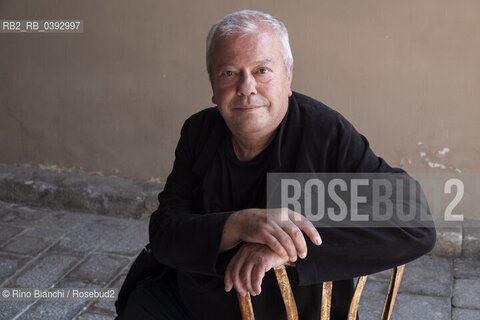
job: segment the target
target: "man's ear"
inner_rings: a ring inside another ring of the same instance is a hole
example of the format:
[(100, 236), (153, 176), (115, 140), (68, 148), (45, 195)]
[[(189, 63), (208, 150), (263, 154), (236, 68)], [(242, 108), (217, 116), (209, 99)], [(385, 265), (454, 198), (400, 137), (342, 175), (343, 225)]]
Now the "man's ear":
[(211, 100), (213, 104), (217, 105), (216, 99), (214, 94), (213, 96), (212, 94), (212, 96)]
[(291, 66), (290, 64), (288, 75), (287, 78), (289, 89), (289, 96), (288, 94), (289, 98), (292, 94), (291, 85), (293, 78), (293, 64), (294, 64), (292, 60)]

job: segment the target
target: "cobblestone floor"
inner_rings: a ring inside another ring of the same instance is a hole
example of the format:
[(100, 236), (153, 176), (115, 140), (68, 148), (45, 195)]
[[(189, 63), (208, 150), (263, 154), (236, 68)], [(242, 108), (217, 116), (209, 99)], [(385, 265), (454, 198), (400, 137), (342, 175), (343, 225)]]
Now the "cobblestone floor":
[[(147, 222), (143, 221), (90, 214), (34, 208), (0, 202), (0, 291), (13, 288), (119, 288), (133, 259), (145, 244), (147, 240)], [(407, 265), (395, 308), (391, 320), (413, 319), (455, 319), (480, 319), (480, 260), (447, 258), (426, 256)], [(115, 315), (113, 301), (105, 300), (15, 300), (0, 298), (0, 318), (5, 320), (44, 319), (52, 320), (59, 319), (113, 319)], [(369, 277), (360, 305), (360, 315), (363, 320), (379, 319), (384, 295), (389, 281), (389, 273), (383, 272)]]

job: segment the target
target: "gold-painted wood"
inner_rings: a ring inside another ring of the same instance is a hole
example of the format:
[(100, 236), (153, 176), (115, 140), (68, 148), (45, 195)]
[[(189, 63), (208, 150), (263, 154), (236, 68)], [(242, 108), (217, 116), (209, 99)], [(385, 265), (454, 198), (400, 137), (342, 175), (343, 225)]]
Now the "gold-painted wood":
[(255, 318), (252, 305), (251, 300), (250, 294), (247, 292), (245, 296), (241, 296), (238, 292), (237, 295), (239, 301), (240, 309), (242, 317), (242, 320), (255, 320)]
[(321, 313), (321, 320), (330, 320), (331, 301), (332, 289), (332, 281), (328, 281), (323, 283), (322, 292)]
[(358, 278), (358, 281), (351, 302), (349, 310), (348, 319), (349, 320), (355, 320), (357, 315), (359, 302), (361, 297), (362, 292), (366, 282), (368, 276), (366, 275)]
[[(274, 270), (285, 305), (288, 320), (298, 320), (298, 312), (286, 270), (284, 266), (295, 266), (295, 263), (288, 262), (283, 265), (274, 268)], [(403, 274), (405, 265), (402, 265), (397, 267), (393, 268), (389, 286), (381, 316), (381, 320), (389, 320), (391, 315)], [(323, 282), (322, 294), (321, 313), (321, 320), (330, 320), (332, 285), (332, 281)], [(358, 280), (350, 306), (348, 320), (355, 320), (361, 295), (368, 276), (361, 276)], [(242, 317), (243, 320), (255, 320), (250, 294), (248, 293), (243, 297), (237, 293)]]
[(288, 320), (298, 320), (298, 313), (292, 290), (290, 284), (287, 273), (286, 272), (285, 265), (281, 265), (274, 268), (274, 270), (277, 280), (285, 306)]
[(295, 267), (296, 266), (295, 262), (288, 261), (283, 264), (286, 266)]
[(384, 306), (382, 311), (381, 320), (389, 320), (394, 306), (397, 294), (403, 275), (405, 264), (397, 267), (393, 268), (391, 275), (388, 291), (385, 299)]

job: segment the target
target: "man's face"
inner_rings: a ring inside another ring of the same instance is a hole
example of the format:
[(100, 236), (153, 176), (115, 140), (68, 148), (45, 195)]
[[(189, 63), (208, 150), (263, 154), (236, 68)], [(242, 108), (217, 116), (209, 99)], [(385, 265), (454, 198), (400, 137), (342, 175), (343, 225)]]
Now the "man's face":
[(267, 135), (273, 132), (282, 120), (288, 108), (288, 98), (292, 93), (290, 87), (292, 79), (292, 66), (287, 76), (281, 49), (281, 43), (271, 29), (267, 27), (261, 27), (258, 32), (241, 35), (233, 35), (223, 39), (217, 39), (213, 45), (211, 57), (212, 64), (211, 73), (211, 82), (213, 93), (212, 102), (216, 104), (226, 123), (234, 135), (249, 137)]

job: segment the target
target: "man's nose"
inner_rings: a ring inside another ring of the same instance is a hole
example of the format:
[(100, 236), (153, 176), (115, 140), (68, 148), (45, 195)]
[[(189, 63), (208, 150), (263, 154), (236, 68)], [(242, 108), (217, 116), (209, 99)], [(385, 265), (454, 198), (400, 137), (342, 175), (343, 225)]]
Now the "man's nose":
[(239, 80), (237, 91), (237, 95), (242, 96), (246, 96), (257, 93), (256, 86), (256, 80), (254, 76), (252, 74), (248, 73), (243, 73)]

